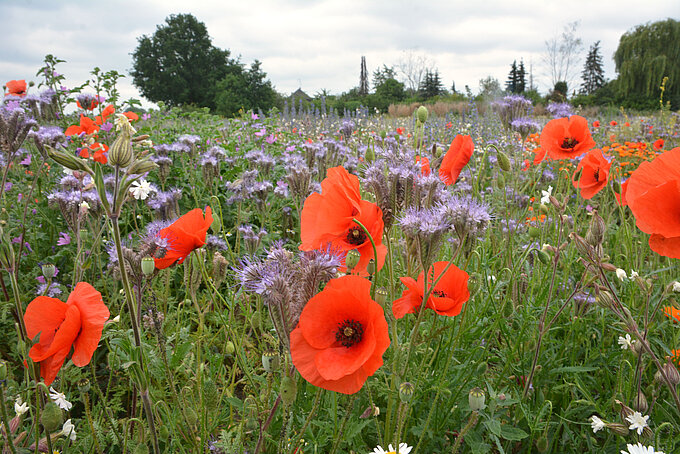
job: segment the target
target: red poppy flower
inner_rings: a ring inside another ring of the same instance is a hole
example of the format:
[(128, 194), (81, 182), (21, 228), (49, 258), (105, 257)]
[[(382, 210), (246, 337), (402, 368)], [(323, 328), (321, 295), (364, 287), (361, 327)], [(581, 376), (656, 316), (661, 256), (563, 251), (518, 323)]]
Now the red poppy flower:
[(396, 128), (396, 130), (397, 134), (402, 135), (403, 135), (404, 131), (404, 129), (402, 128)]
[(207, 232), (213, 221), (211, 208), (209, 205), (206, 209), (204, 218), (203, 211), (199, 208), (194, 209), (182, 216), (168, 227), (161, 229), (158, 233), (159, 237), (164, 238), (169, 242), (163, 257), (155, 257), (155, 265), (157, 269), (164, 269), (169, 267), (176, 263), (181, 264), (190, 253), (195, 249), (204, 245)]
[(664, 144), (665, 143), (663, 139), (658, 139), (653, 143), (653, 147), (655, 150), (659, 150), (663, 148)]
[(359, 391), (365, 382), (383, 363), (382, 356), (390, 344), (387, 324), (382, 307), (370, 298), (371, 282), (358, 276), (345, 276), (329, 281), (324, 290), (311, 298), (302, 311), (298, 325), (290, 334), (290, 350), (293, 363), (305, 380), (317, 387), (346, 394), (353, 394)]
[[(575, 188), (579, 188), (581, 196), (585, 199), (590, 199), (602, 189), (606, 186), (608, 179), (609, 171), (611, 164), (604, 156), (600, 149), (593, 149), (586, 154), (580, 161), (572, 178), (572, 182)], [(580, 173), (580, 178), (576, 181), (576, 176)]]
[(128, 112), (124, 112), (123, 115), (125, 115), (128, 119), (130, 121), (135, 121), (139, 119), (139, 117), (135, 112), (129, 111)]
[(455, 183), (462, 169), (469, 161), (472, 155), (474, 148), (474, 144), (470, 136), (457, 135), (452, 142), (443, 160), (439, 170), (439, 177), (447, 186)]
[(107, 121), (108, 117), (114, 113), (115, 113), (115, 109), (113, 105), (108, 105), (102, 112), (101, 116), (96, 116), (95, 120), (96, 124), (101, 125), (105, 122)]
[(374, 203), (361, 199), (359, 181), (357, 177), (348, 173), (342, 166), (327, 170), (327, 176), (321, 183), (322, 193), (313, 193), (305, 200), (301, 215), (301, 241), (300, 250), (307, 251), (324, 248), (330, 245), (333, 249), (346, 252), (356, 248), (360, 255), (360, 260), (353, 271), (365, 275), (368, 262), (374, 257), (373, 248), (368, 236), (352, 219), (356, 219), (366, 227), (376, 245), (377, 253), (377, 269), (381, 269), (388, 249), (381, 243), (384, 225), (381, 209)]
[(629, 122), (625, 122), (624, 125), (626, 127), (630, 127), (630, 123)]
[(79, 282), (65, 303), (55, 298), (40, 296), (28, 304), (24, 317), (28, 337), (32, 339), (40, 334), (39, 341), (29, 350), (29, 355), (32, 360), (40, 363), (41, 375), (48, 386), (53, 382), (66, 357), (73, 346), (73, 353), (71, 359), (76, 366), (82, 367), (88, 364), (99, 343), (104, 325), (110, 314), (99, 292), (88, 283)]
[(64, 133), (66, 136), (77, 135), (84, 133), (89, 135), (95, 133), (99, 131), (99, 127), (93, 120), (86, 116), (81, 114), (80, 117), (80, 125), (73, 125), (68, 127)]
[(599, 128), (600, 126), (600, 122), (596, 120), (596, 122), (595, 120), (592, 124), (592, 126), (595, 128)]
[(17, 96), (22, 97), (26, 96), (27, 92), (27, 84), (25, 80), (11, 80), (5, 84), (8, 91), (4, 96)]
[(628, 179), (622, 183), (621, 184), (621, 188), (620, 193), (616, 193), (615, 195), (617, 200), (618, 205), (622, 206), (626, 206), (628, 205), (626, 196), (628, 184), (630, 180), (631, 179)]
[(538, 147), (532, 150), (532, 152), (536, 154), (535, 155), (533, 162), (534, 165), (537, 165), (545, 159), (546, 153), (545, 149), (541, 148), (542, 147)]
[(651, 162), (645, 161), (634, 171), (628, 181), (628, 187), (626, 193), (626, 199), (640, 230), (651, 235), (649, 241), (650, 248), (658, 254), (673, 258), (680, 258), (680, 148), (675, 148), (658, 156)]
[[(428, 299), (426, 307), (432, 309), (438, 314), (448, 316), (456, 316), (461, 312), (463, 304), (468, 301), (470, 294), (468, 288), (469, 274), (452, 264), (435, 286)], [(424, 295), (424, 273), (421, 271), (417, 281), (410, 277), (401, 277), (400, 279), (407, 288), (402, 294), (401, 298), (394, 301), (392, 308), (394, 316), (399, 319), (408, 313), (415, 313), (422, 303)], [(428, 288), (444, 271), (449, 262), (441, 261), (433, 264), (428, 273)]]
[(612, 120), (610, 123), (611, 126), (617, 126), (618, 123), (616, 122), (618, 121)]
[(107, 159), (107, 154), (109, 148), (106, 144), (95, 142), (95, 143), (86, 148), (82, 148), (80, 152), (79, 151), (79, 156), (83, 158), (88, 158), (92, 157), (94, 161), (98, 162), (102, 164), (106, 164), (108, 160)]
[(663, 313), (675, 323), (678, 323), (680, 320), (680, 310), (675, 308), (676, 307), (668, 306), (664, 306), (663, 309)]
[(540, 136), (540, 147), (546, 150), (549, 157), (555, 160), (570, 159), (585, 153), (595, 146), (595, 142), (592, 138), (588, 127), (587, 120), (583, 117), (576, 115), (567, 118), (561, 118), (552, 120), (547, 123), (543, 129)]
[(420, 162), (421, 164), (421, 174), (424, 176), (429, 176), (431, 173), (431, 168), (429, 162), (429, 158), (425, 157), (416, 156), (416, 163)]
[(77, 107), (84, 110), (94, 110), (97, 106), (99, 103), (96, 99), (92, 99), (89, 106), (82, 106), (81, 104), (77, 99), (76, 101)]

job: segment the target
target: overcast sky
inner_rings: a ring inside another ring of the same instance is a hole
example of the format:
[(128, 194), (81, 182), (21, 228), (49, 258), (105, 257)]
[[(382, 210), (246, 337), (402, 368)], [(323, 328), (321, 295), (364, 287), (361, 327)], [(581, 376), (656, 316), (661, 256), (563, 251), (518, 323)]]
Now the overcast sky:
[(89, 73), (96, 65), (104, 71), (115, 70), (128, 76), (119, 83), (123, 98), (142, 97), (133, 85), (129, 73), (138, 36), (151, 35), (169, 14), (190, 13), (206, 24), (214, 46), (229, 50), (247, 64), (258, 58), (277, 91), (288, 94), (300, 87), (312, 96), (323, 88), (336, 95), (358, 85), (361, 55), (365, 56), (369, 74), (382, 65), (397, 66), (408, 52), (428, 58), (449, 90), (454, 80), (458, 91), (468, 85), (476, 93), (480, 78), (492, 75), (504, 83), (512, 62), (523, 58), (528, 71), (532, 66), (535, 85), (545, 93), (551, 80), (543, 61), (545, 41), (558, 35), (569, 22), (580, 21), (577, 33), (585, 45), (576, 71), (580, 73), (588, 46), (600, 39), (607, 79), (616, 77), (612, 56), (622, 34), (637, 25), (680, 16), (680, 0), (576, 0), (512, 1), (490, 0), (465, 1), (451, 0), (331, 0), (315, 1), (293, 0), (236, 1), (230, 0), (106, 0), (0, 0), (0, 22), (2, 26), (2, 43), (0, 47), (0, 84), (13, 79), (39, 80), (35, 75), (47, 53), (67, 61), (56, 68), (67, 77), (67, 87), (80, 85), (90, 77)]

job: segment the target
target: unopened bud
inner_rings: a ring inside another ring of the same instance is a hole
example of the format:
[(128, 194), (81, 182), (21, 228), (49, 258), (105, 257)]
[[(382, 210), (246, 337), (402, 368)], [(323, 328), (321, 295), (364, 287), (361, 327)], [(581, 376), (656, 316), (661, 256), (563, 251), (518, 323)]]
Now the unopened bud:
[(537, 256), (540, 262), (546, 265), (550, 263), (550, 257), (546, 252), (542, 250), (538, 250), (537, 252)]
[(606, 426), (608, 430), (614, 434), (619, 436), (624, 437), (628, 436), (629, 432), (629, 430), (628, 426), (618, 423), (607, 423)]
[(141, 267), (142, 271), (145, 276), (149, 276), (154, 272), (155, 268), (155, 262), (154, 258), (150, 256), (146, 256), (141, 259)]
[(573, 232), (569, 234), (569, 238), (573, 241), (579, 253), (584, 257), (591, 257), (593, 250), (592, 246), (582, 237)]
[(503, 152), (499, 150), (498, 155), (498, 160), (499, 166), (503, 171), (507, 172), (511, 170), (511, 165), (509, 157)]
[(141, 175), (156, 169), (159, 168), (157, 164), (147, 159), (139, 159), (134, 161), (128, 169), (126, 174), (133, 175)]
[(108, 154), (108, 161), (111, 165), (123, 168), (128, 166), (132, 163), (133, 157), (133, 151), (129, 136), (130, 135), (121, 132), (116, 138), (110, 148)]
[(368, 147), (366, 151), (364, 157), (364, 158), (367, 163), (371, 163), (374, 162), (375, 158), (375, 153), (372, 147)]
[(586, 239), (591, 245), (596, 246), (602, 244), (606, 230), (606, 225), (602, 217), (598, 215), (597, 211), (593, 211), (592, 217), (590, 223), (589, 229), (586, 236)]
[(440, 157), (443, 155), (443, 149), (441, 147), (437, 147), (435, 154), (435, 157), (439, 158)]
[(191, 407), (185, 407), (185, 411), (186, 419), (187, 422), (190, 426), (195, 427), (198, 422), (198, 416), (195, 410)]
[(361, 257), (360, 254), (357, 249), (353, 249), (349, 251), (348, 251), (346, 255), (345, 262), (346, 267), (348, 272), (349, 272), (354, 269), (359, 262)]
[(226, 277), (228, 265), (227, 259), (218, 251), (213, 255), (212, 269), (213, 279), (215, 287), (218, 288), (223, 281)]
[(547, 435), (543, 434), (536, 441), (536, 447), (538, 452), (543, 453), (547, 452), (549, 445), (549, 441), (547, 437)]
[(62, 411), (56, 403), (49, 401), (45, 406), (41, 415), (40, 419), (47, 432), (50, 433), (60, 428), (63, 422), (62, 415)]
[(541, 232), (538, 228), (531, 226), (528, 230), (529, 236), (530, 238), (535, 239), (540, 237)]
[(225, 348), (226, 353), (230, 355), (234, 354), (235, 350), (235, 346), (233, 342), (231, 341), (227, 341)]
[(471, 411), (478, 411), (484, 408), (485, 404), (485, 391), (478, 387), (474, 387), (476, 388), (471, 389), (468, 396), (469, 400), (469, 406)]
[(222, 222), (220, 216), (215, 215), (214, 217), (213, 215), (213, 221), (211, 225), (211, 229), (214, 234), (216, 234), (220, 232), (222, 226)]
[(399, 385), (399, 395), (401, 402), (408, 403), (411, 399), (414, 393), (415, 388), (413, 384), (409, 382), (404, 382)]
[(506, 184), (505, 179), (503, 175), (499, 173), (499, 174), (496, 175), (496, 180), (495, 184), (498, 189), (501, 190), (505, 190)]
[(620, 182), (617, 180), (615, 180), (612, 185), (613, 189), (616, 194), (621, 194), (621, 190), (622, 190)]
[(637, 397), (633, 399), (633, 408), (643, 414), (647, 413), (647, 411), (649, 407), (648, 402), (643, 392), (641, 390), (637, 393)]
[(280, 391), (281, 399), (285, 406), (292, 404), (295, 400), (297, 392), (297, 384), (295, 379), (288, 376), (284, 376), (281, 382)]
[(418, 120), (423, 124), (427, 121), (429, 113), (426, 107), (421, 105), (417, 110), (416, 115)]

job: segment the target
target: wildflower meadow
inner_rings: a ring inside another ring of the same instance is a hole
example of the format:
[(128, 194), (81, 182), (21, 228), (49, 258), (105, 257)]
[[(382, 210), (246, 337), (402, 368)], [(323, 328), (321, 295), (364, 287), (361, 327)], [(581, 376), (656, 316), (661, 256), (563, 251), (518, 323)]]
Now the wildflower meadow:
[(20, 79), (7, 81), (0, 105), (0, 330), (0, 420), (3, 453), (383, 453), (680, 453), (680, 303), (680, 116), (663, 103), (653, 112), (604, 109), (590, 114), (563, 102), (539, 111), (521, 95), (502, 96), (483, 108), (472, 99), (458, 111), (437, 115), (425, 104), (408, 117), (291, 104), (267, 112), (242, 110), (234, 119), (213, 115), (206, 109), (159, 108), (146, 111), (118, 96), (115, 74), (95, 70), (89, 84), (71, 90), (52, 56), (39, 71), (43, 81), (35, 87)]

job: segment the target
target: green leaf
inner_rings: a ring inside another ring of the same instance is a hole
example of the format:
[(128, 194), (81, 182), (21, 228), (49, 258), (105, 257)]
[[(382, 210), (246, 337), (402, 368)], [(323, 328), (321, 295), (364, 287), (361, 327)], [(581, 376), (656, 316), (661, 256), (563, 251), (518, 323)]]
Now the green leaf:
[(511, 441), (518, 441), (523, 439), (529, 436), (526, 432), (521, 429), (512, 426), (504, 425), (501, 428), (501, 432), (500, 436), (505, 439)]
[(501, 436), (502, 428), (502, 427), (499, 421), (494, 419), (489, 419), (491, 420), (485, 421), (483, 422), (484, 426), (493, 434), (497, 436)]

